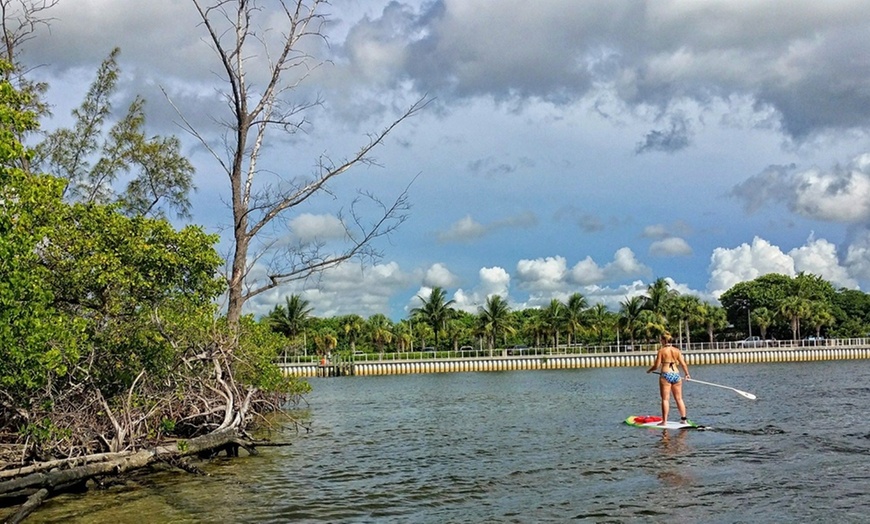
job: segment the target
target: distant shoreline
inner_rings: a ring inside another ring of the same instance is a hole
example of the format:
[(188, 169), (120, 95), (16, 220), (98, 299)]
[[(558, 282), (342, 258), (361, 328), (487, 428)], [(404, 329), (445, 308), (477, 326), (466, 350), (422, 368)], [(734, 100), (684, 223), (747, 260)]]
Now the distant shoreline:
[[(500, 355), (476, 357), (460, 357), (401, 359), (393, 358), (378, 360), (329, 362), (285, 363), (279, 364), (285, 374), (300, 377), (372, 376), (381, 375), (426, 373), (569, 369), (650, 366), (654, 358), (654, 351), (616, 353), (550, 354)], [(850, 339), (847, 344), (821, 346), (762, 348), (744, 349), (686, 350), (684, 354), (689, 365), (701, 365), (852, 360), (870, 359), (870, 342), (866, 339)]]

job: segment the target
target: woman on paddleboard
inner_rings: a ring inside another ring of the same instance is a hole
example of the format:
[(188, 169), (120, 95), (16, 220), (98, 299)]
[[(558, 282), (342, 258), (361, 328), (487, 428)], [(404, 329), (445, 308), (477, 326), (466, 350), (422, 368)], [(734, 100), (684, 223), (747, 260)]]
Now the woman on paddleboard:
[(681, 367), (686, 379), (690, 378), (687, 364), (680, 350), (671, 344), (671, 337), (669, 333), (665, 333), (660, 337), (661, 347), (652, 366), (648, 369), (647, 373), (658, 371), (660, 375), (659, 382), (661, 398), (662, 418), (660, 425), (666, 425), (669, 411), (670, 399), (671, 394), (676, 402), (683, 424), (687, 424), (687, 411), (682, 396), (682, 381), (679, 371)]

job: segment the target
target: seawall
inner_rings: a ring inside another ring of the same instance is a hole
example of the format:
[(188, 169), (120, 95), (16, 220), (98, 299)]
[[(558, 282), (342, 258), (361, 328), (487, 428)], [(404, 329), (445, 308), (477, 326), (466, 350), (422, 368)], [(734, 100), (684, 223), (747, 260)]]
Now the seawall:
[[(424, 373), (509, 371), (518, 370), (545, 370), (643, 366), (651, 366), (656, 354), (652, 352), (636, 352), (638, 353), (548, 355), (544, 356), (497, 356), (493, 357), (347, 362), (339, 364), (297, 363), (279, 364), (285, 375), (303, 377), (364, 376)], [(689, 365), (740, 364), (757, 363), (825, 361), (830, 360), (857, 360), (870, 358), (870, 347), (836, 347), (828, 348), (750, 349), (718, 351), (683, 352)]]

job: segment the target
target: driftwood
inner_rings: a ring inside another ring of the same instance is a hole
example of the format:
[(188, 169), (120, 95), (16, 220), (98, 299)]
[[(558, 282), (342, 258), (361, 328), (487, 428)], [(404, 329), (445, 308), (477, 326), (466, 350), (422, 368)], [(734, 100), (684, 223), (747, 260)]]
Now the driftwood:
[(222, 452), (230, 456), (238, 456), (238, 448), (243, 448), (250, 454), (257, 454), (256, 446), (282, 446), (290, 444), (252, 440), (234, 428), (226, 428), (199, 437), (136, 451), (116, 453), (105, 453), (77, 459), (54, 461), (48, 466), (38, 464), (18, 469), (11, 478), (7, 470), (0, 479), (0, 506), (6, 506), (5, 501), (23, 502), (16, 513), (9, 518), (8, 523), (20, 523), (43, 502), (52, 496), (82, 485), (91, 478), (121, 474), (162, 462), (189, 472), (204, 474), (201, 470), (185, 462), (184, 458), (193, 456), (212, 457)]

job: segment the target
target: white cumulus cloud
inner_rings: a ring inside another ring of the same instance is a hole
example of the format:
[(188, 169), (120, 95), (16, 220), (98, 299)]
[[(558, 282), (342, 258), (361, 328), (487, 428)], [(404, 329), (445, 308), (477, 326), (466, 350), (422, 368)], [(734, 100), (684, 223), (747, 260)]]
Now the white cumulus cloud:
[(436, 287), (447, 288), (455, 286), (458, 282), (459, 278), (447, 268), (447, 266), (441, 263), (435, 263), (427, 269), (423, 282), (427, 287)]
[(346, 231), (341, 221), (335, 215), (323, 214), (316, 215), (314, 214), (304, 213), (295, 217), (289, 221), (289, 227), (295, 239), (302, 243), (306, 243), (321, 240), (319, 241), (342, 239), (346, 237)]
[(508, 299), (509, 295), (510, 281), (510, 274), (504, 269), (500, 267), (484, 267), (479, 270), (479, 276), (480, 282), (473, 290), (467, 291), (460, 288), (454, 293), (455, 307), (460, 310), (472, 313), (477, 313), (479, 307), (485, 305), (487, 298), (494, 295), (498, 295)]
[(567, 269), (566, 258), (559, 256), (540, 259), (528, 260), (520, 260), (517, 264), (517, 277), (520, 282), (520, 287), (538, 290), (545, 290), (552, 291), (557, 290), (564, 286)]
[(810, 239), (806, 245), (793, 249), (788, 253), (794, 261), (796, 271), (817, 275), (830, 282), (837, 288), (842, 287), (853, 289), (858, 287), (857, 281), (849, 275), (847, 268), (841, 265), (838, 258), (836, 246), (832, 243), (824, 239)]
[(803, 216), (820, 220), (845, 223), (870, 223), (870, 154), (863, 154), (853, 158), (846, 166), (836, 166), (826, 171), (816, 168), (798, 170), (793, 166), (771, 166), (761, 173), (750, 178), (733, 188), (732, 194), (741, 199), (749, 211), (756, 211), (770, 202), (782, 202), (792, 211)]
[(755, 237), (751, 245), (745, 243), (733, 249), (723, 248), (716, 248), (712, 254), (709, 268), (710, 278), (707, 287), (711, 294), (717, 297), (739, 282), (748, 281), (770, 273), (778, 273), (791, 276), (795, 275), (794, 261), (791, 257), (782, 252), (780, 248), (759, 237)]
[(677, 237), (668, 237), (653, 242), (650, 246), (649, 250), (650, 254), (658, 256), (688, 256), (692, 254), (692, 249), (684, 239)]

